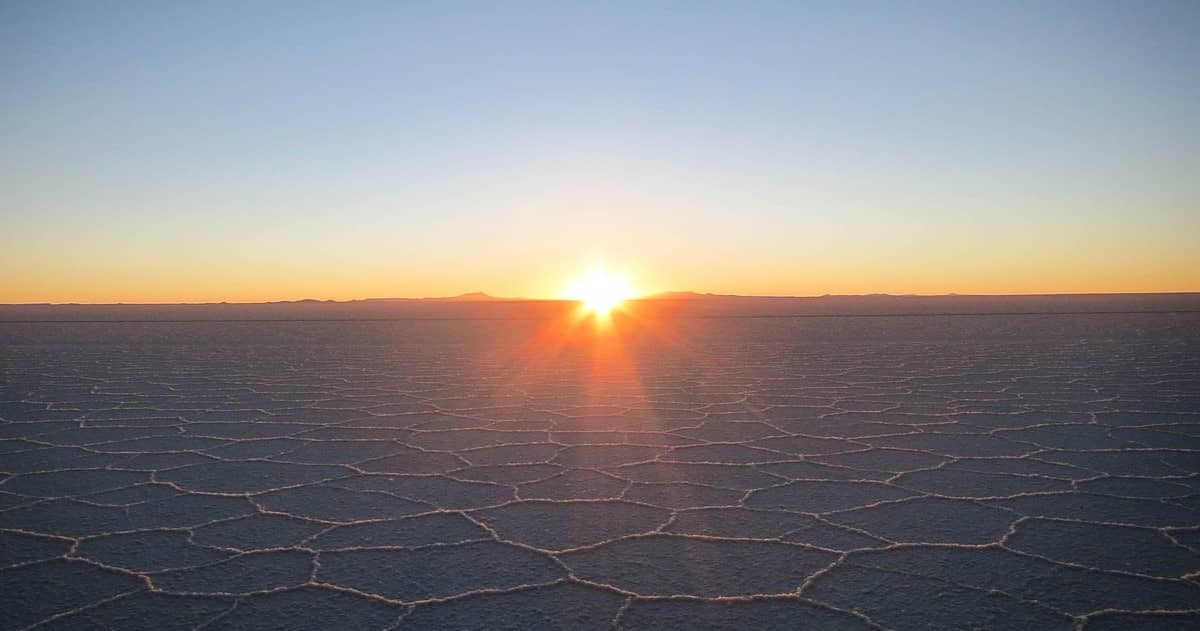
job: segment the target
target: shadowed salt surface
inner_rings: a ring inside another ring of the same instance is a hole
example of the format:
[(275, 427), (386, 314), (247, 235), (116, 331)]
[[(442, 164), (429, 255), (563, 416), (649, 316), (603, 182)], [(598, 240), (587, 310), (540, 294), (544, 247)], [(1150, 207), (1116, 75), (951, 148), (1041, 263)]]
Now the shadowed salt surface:
[(537, 629), (810, 628), (833, 629), (1175, 629), (1200, 627), (1200, 315), (1180, 313), (1022, 316), (689, 319), (619, 324), (616, 333), (597, 335), (587, 322), (570, 332), (547, 320), (342, 322), (4, 323), (0, 333), (0, 628), (123, 629)]

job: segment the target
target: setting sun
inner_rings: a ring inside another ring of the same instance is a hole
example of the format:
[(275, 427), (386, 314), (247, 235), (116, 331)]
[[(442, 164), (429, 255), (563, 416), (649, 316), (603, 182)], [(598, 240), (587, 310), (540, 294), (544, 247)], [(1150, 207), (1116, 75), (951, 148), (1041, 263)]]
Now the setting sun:
[(583, 309), (601, 316), (607, 315), (611, 310), (627, 299), (634, 297), (636, 293), (632, 286), (625, 277), (613, 273), (603, 268), (598, 267), (571, 282), (564, 294), (566, 298), (581, 301)]

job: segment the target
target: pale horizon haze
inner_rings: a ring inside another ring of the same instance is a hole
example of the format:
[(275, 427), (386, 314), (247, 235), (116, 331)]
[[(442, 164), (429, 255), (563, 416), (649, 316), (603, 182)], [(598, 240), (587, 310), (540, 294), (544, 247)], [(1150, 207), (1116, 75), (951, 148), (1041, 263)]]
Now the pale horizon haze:
[(0, 302), (183, 302), (447, 296), (478, 290), (500, 296), (558, 298), (573, 276), (601, 261), (645, 293), (677, 290), (756, 295), (1147, 292), (1200, 291), (1200, 8), (1196, 2), (634, 3), (0, 2)]

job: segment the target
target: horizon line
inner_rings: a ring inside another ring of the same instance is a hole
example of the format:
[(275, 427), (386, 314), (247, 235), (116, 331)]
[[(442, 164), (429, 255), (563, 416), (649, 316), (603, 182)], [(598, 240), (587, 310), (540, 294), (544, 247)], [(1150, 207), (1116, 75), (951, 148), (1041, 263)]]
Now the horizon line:
[[(999, 298), (1044, 297), (1123, 296), (1165, 296), (1200, 295), (1200, 289), (1194, 290), (1142, 291), (1026, 292), (1004, 293), (896, 293), (877, 292), (857, 294), (843, 294), (829, 293), (817, 295), (757, 294), (735, 294), (704, 292), (685, 290), (657, 292), (629, 298), (625, 301), (683, 300), (696, 299), (788, 299), (807, 300), (829, 298)], [(180, 306), (317, 304), (346, 304), (366, 302), (404, 301), (421, 302), (456, 302), (460, 303), (481, 302), (580, 302), (576, 299), (558, 297), (554, 298), (509, 297), (493, 296), (484, 292), (476, 291), (449, 296), (405, 297), (370, 297), (339, 300), (311, 298), (247, 301), (215, 300), (200, 301), (122, 302), (24, 302), (0, 303), (0, 307), (51, 306)]]

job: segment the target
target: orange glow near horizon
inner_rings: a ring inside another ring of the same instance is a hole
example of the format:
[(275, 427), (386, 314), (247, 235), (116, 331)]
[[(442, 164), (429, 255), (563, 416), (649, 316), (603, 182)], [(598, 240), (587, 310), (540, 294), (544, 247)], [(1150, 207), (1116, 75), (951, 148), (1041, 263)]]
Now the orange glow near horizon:
[[(265, 302), (307, 299), (345, 301), (371, 298), (447, 297), (477, 291), (503, 298), (588, 300), (567, 280), (576, 272), (580, 281), (589, 279), (589, 261), (577, 253), (589, 247), (573, 243), (561, 247), (548, 238), (548, 252), (537, 254), (484, 251), (468, 259), (440, 255), (401, 265), (392, 250), (386, 257), (338, 260), (278, 252), (276, 258), (222, 250), (147, 253), (133, 248), (118, 258), (104, 248), (109, 241), (101, 240), (72, 249), (72, 256), (62, 256), (33, 242), (0, 248), (0, 303), (144, 303)], [(626, 288), (619, 288), (618, 297), (626, 298), (678, 291), (721, 294), (795, 296), (890, 294), (944, 295), (949, 293), (1001, 295), (1014, 294), (1200, 292), (1200, 251), (1181, 254), (1170, 248), (1102, 246), (1095, 249), (1110, 253), (1108, 258), (1093, 262), (1075, 259), (1050, 246), (998, 264), (1004, 248), (980, 249), (977, 257), (960, 251), (952, 262), (932, 248), (917, 253), (876, 249), (868, 256), (860, 252), (796, 254), (790, 261), (776, 260), (755, 249), (739, 257), (705, 250), (664, 253), (647, 247), (640, 254), (634, 246), (604, 253), (622, 266), (607, 268)]]

